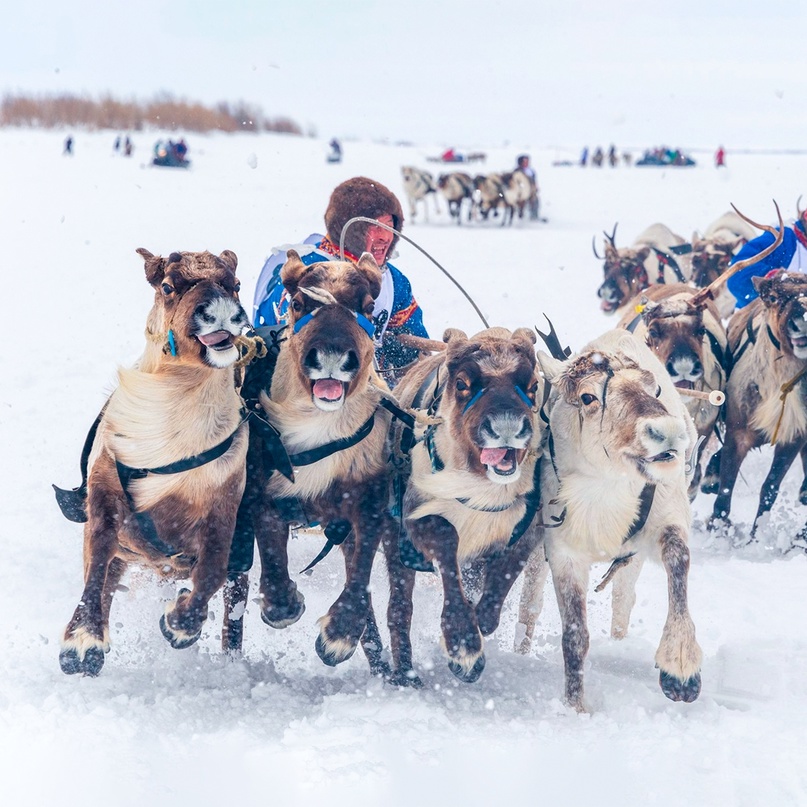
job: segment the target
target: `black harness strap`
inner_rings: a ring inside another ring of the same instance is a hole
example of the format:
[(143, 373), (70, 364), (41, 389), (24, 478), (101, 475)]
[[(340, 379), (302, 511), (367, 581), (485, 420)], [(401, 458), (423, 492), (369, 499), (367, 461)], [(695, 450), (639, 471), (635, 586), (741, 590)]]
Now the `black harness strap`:
[(88, 520), (86, 506), (88, 474), (88, 461), (99, 425), (103, 417), (107, 405), (106, 403), (91, 426), (85, 439), (80, 458), (81, 485), (71, 490), (62, 489), (53, 485), (57, 503), (63, 515), (69, 520), (76, 523), (84, 523)]
[(288, 456), (292, 466), (300, 467), (310, 465), (333, 454), (351, 447), (357, 444), (367, 437), (373, 429), (375, 417), (374, 411), (365, 423), (351, 436), (335, 440), (315, 448), (293, 454)]
[(726, 369), (728, 374), (734, 368), (748, 347), (756, 342), (757, 334), (758, 331), (753, 328), (753, 318), (748, 320), (746, 331), (746, 339), (739, 347), (736, 352), (729, 351), (727, 358), (727, 365)]
[(148, 511), (138, 511), (129, 489), (132, 481), (145, 478), (150, 475), (172, 475), (200, 467), (224, 455), (230, 448), (238, 431), (244, 423), (243, 419), (234, 432), (219, 444), (197, 455), (155, 468), (135, 468), (124, 464), (116, 460), (115, 465), (122, 488), (143, 538), (156, 550), (167, 557), (181, 556), (174, 547), (160, 538), (153, 520)]

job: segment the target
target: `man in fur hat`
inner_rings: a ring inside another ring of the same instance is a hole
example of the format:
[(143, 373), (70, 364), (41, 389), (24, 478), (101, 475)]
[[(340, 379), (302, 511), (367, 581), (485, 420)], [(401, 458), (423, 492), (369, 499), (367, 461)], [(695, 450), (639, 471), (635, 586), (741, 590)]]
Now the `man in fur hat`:
[[(801, 211), (797, 204), (798, 217), (792, 226), (785, 226), (782, 244), (764, 259), (748, 267), (729, 278), (726, 284), (729, 290), (737, 300), (737, 308), (744, 307), (758, 296), (751, 279), (756, 276), (763, 276), (779, 270), (791, 272), (807, 273), (807, 210)], [(766, 231), (759, 236), (747, 242), (732, 260), (732, 264), (754, 256), (772, 244), (775, 236)]]
[[(345, 224), (357, 215), (371, 218), (400, 231), (403, 224), (403, 212), (397, 197), (382, 184), (365, 177), (356, 177), (339, 184), (331, 195), (325, 214), (326, 235), (312, 234), (301, 244), (280, 246), (273, 249), (262, 270), (256, 287), (253, 320), (255, 327), (278, 324), (284, 320), (288, 306), (288, 298), (279, 276), (288, 249), (294, 248), (306, 265), (324, 261), (340, 259), (340, 238)], [(398, 235), (379, 226), (365, 222), (356, 222), (347, 229), (344, 242), (345, 259), (357, 261), (363, 252), (371, 252), (382, 272), (381, 291), (376, 299), (373, 314), (375, 329), (376, 358), (380, 371), (392, 387), (398, 379), (397, 370), (417, 359), (417, 350), (402, 346), (396, 337), (404, 332), (427, 338), (421, 310), (414, 298), (409, 281), (397, 268), (387, 262), (398, 240)]]

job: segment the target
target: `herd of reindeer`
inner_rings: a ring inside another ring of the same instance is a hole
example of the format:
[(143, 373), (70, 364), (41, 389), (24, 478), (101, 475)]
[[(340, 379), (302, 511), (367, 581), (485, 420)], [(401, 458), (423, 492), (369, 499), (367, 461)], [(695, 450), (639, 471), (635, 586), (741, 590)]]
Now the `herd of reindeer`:
[(432, 198), (435, 209), (439, 214), (438, 196), (442, 196), (447, 205), (450, 216), (457, 224), (461, 224), (464, 216), (468, 222), (483, 221), (501, 216), (500, 223), (503, 227), (512, 224), (515, 216), (523, 218), (526, 209), (533, 218), (538, 218), (540, 209), (540, 192), (535, 178), (519, 168), (509, 172), (481, 174), (473, 176), (460, 170), (441, 174), (435, 179), (430, 172), (411, 166), (403, 166), (401, 170), (403, 185), (409, 204), (411, 220), (416, 220), (418, 205), (422, 205), (424, 219), (428, 222), (428, 199)]
[[(109, 608), (127, 565), (144, 563), (162, 577), (190, 580), (160, 617), (160, 631), (175, 649), (199, 640), (212, 596), (224, 590), (223, 648), (234, 654), (241, 649), (253, 545), (259, 549), (259, 616), (272, 629), (288, 629), (305, 612), (305, 596), (289, 575), (289, 529), (321, 524), (327, 549), (340, 545), (346, 570), (343, 588), (319, 622), (315, 651), (327, 666), (345, 662), (360, 645), (372, 673), (397, 686), (422, 686), (412, 651), (413, 593), (417, 574), (438, 574), (444, 595), (439, 629), (450, 672), (462, 682), (475, 683), (485, 668), (484, 638), (497, 628), (505, 598), (523, 574), (515, 650), (529, 652), (550, 569), (561, 617), (566, 702), (585, 711), (584, 670), (589, 644), (586, 611), (591, 565), (610, 564), (596, 590), (612, 585), (612, 637), (627, 635), (639, 572), (647, 558), (661, 563), (667, 575), (668, 613), (655, 657), (661, 689), (671, 700), (692, 702), (700, 695), (702, 654), (687, 603), (691, 501), (698, 487), (718, 492), (714, 520), (726, 522), (738, 465), (751, 446), (775, 443), (775, 460), (760, 497), (760, 513), (770, 506), (783, 473), (807, 441), (807, 407), (798, 386), (807, 369), (806, 277), (781, 274), (757, 280), (759, 298), (722, 323), (720, 286), (728, 273), (764, 257), (781, 242), (781, 217), (774, 244), (758, 256), (725, 269), (738, 246), (756, 233), (744, 217), (729, 213), (689, 245), (659, 224), (648, 229), (628, 248), (617, 248), (615, 231), (605, 237), (605, 279), (599, 291), (604, 310), (621, 314), (621, 324), (572, 354), (551, 330), (538, 350), (536, 329), (492, 327), (474, 335), (448, 328), (441, 342), (413, 340), (421, 355), (392, 390), (375, 371), (371, 315), (382, 277), (372, 256), (304, 265), (292, 249), (280, 275), (290, 299), (288, 324), (251, 332), (238, 296), (235, 253), (175, 252), (164, 258), (139, 249), (155, 299), (147, 318), (145, 351), (134, 367), (119, 370), (119, 382), (89, 434), (82, 457), (83, 484), (72, 491), (56, 490), (65, 514), (84, 525), (84, 589), (62, 640), (59, 663), (66, 674), (98, 675), (109, 650)], [(389, 587), (387, 618), (391, 653), (386, 655), (372, 604), (369, 577), (381, 549)], [(701, 471), (702, 446), (716, 434), (723, 446)]]

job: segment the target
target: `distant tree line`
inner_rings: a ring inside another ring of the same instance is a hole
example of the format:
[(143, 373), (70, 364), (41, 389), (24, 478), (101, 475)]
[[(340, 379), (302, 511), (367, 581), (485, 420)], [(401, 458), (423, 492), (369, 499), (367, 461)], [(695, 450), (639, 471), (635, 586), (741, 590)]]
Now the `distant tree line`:
[(135, 131), (150, 128), (197, 132), (222, 131), (226, 132), (249, 131), (268, 131), (302, 135), (304, 130), (294, 121), (285, 117), (267, 117), (260, 108), (243, 102), (232, 104), (222, 101), (211, 108), (200, 103), (177, 99), (167, 94), (162, 94), (149, 101), (120, 101), (108, 96), (96, 100), (83, 96), (69, 94), (34, 96), (6, 94), (0, 103), (0, 127), (15, 126), (45, 128), (73, 127)]

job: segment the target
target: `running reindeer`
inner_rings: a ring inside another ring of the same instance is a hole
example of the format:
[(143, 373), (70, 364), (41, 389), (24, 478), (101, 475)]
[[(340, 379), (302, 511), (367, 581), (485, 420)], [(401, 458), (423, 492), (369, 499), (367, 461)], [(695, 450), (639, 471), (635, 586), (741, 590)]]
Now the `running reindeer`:
[[(443, 643), (451, 672), (464, 683), (476, 682), (485, 667), (483, 636), (492, 633), (498, 624), (503, 601), (541, 535), (533, 521), (540, 504), (539, 476), (543, 429), (538, 413), (542, 385), (535, 359), (535, 334), (527, 329), (490, 328), (469, 338), (461, 331), (450, 329), (444, 334), (445, 351), (419, 362), (395, 388), (401, 405), (428, 412), (434, 420), (414, 434), (411, 428), (399, 429), (393, 445), (401, 447), (406, 469), (396, 480), (396, 509), (401, 519), (401, 561), (392, 567), (391, 577), (402, 582), (406, 597), (391, 619), (392, 646), (395, 665), (394, 681), (402, 685), (420, 685), (411, 667), (410, 627), (415, 570), (438, 569), (444, 589), (444, 604), (441, 621)], [(474, 607), (463, 581), (463, 568), (476, 559), (482, 560), (484, 578), (481, 596)]]
[[(577, 355), (563, 361), (538, 352), (539, 364), (552, 389), (548, 403), (550, 459), (543, 464), (541, 488), (544, 501), (545, 549), (561, 613), (566, 701), (579, 712), (586, 709), (582, 674), (589, 645), (586, 610), (590, 564), (611, 560), (611, 567), (598, 591), (613, 577), (611, 636), (625, 637), (635, 599), (635, 584), (645, 558), (659, 559), (667, 572), (669, 609), (656, 657), (662, 691), (671, 700), (691, 702), (697, 698), (701, 687), (700, 669), (702, 655), (687, 604), (689, 553), (687, 546), (691, 517), (688, 495), (688, 460), (697, 444), (694, 426), (667, 372), (647, 346), (631, 333), (616, 329), (591, 342)], [(543, 549), (539, 547), (528, 562), (520, 609), (521, 652), (528, 652), (540, 606), (546, 573)]]
[(182, 590), (159, 621), (162, 633), (174, 648), (186, 648), (197, 641), (208, 613), (208, 602), (225, 582), (237, 508), (244, 488), (248, 432), (235, 386), (234, 366), (240, 355), (235, 343), (249, 321), (239, 301), (235, 253), (181, 252), (162, 258), (138, 248), (144, 260), (146, 278), (155, 290), (155, 300), (147, 320), (148, 344), (136, 367), (118, 370), (119, 382), (90, 434), (82, 462), (86, 477), (80, 489), (56, 492), (61, 506), (70, 519), (84, 522), (84, 591), (63, 636), (60, 658), (61, 669), (68, 674), (98, 675), (109, 648), (109, 615), (115, 589), (130, 562), (150, 566), (159, 576), (192, 580), (194, 591)]
[[(304, 612), (304, 597), (289, 576), (287, 546), (290, 526), (323, 523), (329, 547), (342, 544), (347, 576), (342, 592), (322, 619), (315, 649), (324, 663), (333, 666), (350, 658), (360, 640), (374, 674), (389, 675), (389, 667), (381, 658), (382, 647), (368, 589), (372, 564), (380, 543), (388, 553), (392, 549), (395, 525), (383, 506), (388, 497), (389, 476), (387, 444), (389, 413), (380, 410), (390, 394), (373, 370), (374, 329), (370, 319), (381, 284), (381, 272), (370, 253), (363, 254), (358, 262), (328, 261), (305, 266), (295, 251), (290, 249), (280, 277), (290, 297), (289, 322), (282, 334), (275, 366), (266, 371), (272, 354), (250, 366), (245, 382), (249, 407), (259, 415), (252, 430), (243, 514), (254, 530), (261, 559), (260, 596), (262, 621), (274, 628), (284, 628), (296, 622)], [(392, 578), (391, 610), (399, 609), (400, 583)], [(235, 586), (242, 604), (247, 598), (243, 580)], [(240, 611), (237, 597), (232, 604)]]

